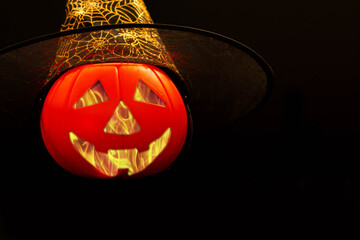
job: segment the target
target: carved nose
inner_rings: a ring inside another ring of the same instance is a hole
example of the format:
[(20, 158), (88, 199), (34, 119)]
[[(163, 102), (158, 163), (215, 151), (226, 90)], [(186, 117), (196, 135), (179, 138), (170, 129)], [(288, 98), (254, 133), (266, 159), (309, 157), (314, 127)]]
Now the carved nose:
[(135, 118), (132, 115), (130, 110), (123, 101), (120, 101), (112, 116), (106, 126), (104, 130), (105, 133), (121, 135), (130, 135), (139, 132), (141, 129)]

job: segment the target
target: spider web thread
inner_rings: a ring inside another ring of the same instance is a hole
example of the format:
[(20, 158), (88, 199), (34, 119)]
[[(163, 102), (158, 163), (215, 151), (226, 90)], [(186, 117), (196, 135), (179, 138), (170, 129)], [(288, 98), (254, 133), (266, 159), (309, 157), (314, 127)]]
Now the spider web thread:
[[(178, 72), (156, 29), (148, 28), (132, 28), (126, 29), (122, 28), (120, 29), (115, 29), (96, 31), (89, 33), (81, 33), (63, 37), (60, 37), (59, 46), (54, 63), (51, 68), (47, 81), (67, 70), (74, 67), (85, 64), (108, 62), (131, 62), (152, 64), (160, 66), (166, 67), (178, 73)], [(143, 0), (68, 0), (66, 8), (66, 18), (64, 23), (61, 28), (61, 31), (65, 31), (93, 26), (141, 23), (154, 24), (147, 10)]]

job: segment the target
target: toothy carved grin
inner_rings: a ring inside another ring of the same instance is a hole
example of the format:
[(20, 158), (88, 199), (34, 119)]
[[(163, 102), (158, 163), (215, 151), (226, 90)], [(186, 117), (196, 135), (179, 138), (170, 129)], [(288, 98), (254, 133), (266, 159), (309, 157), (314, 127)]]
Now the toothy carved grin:
[(149, 149), (143, 152), (138, 152), (137, 148), (133, 149), (123, 149), (111, 150), (109, 149), (107, 153), (99, 152), (96, 150), (94, 145), (78, 137), (75, 133), (71, 132), (69, 134), (70, 140), (72, 144), (79, 154), (88, 162), (96, 168), (101, 171), (108, 176), (113, 177), (118, 175), (118, 169), (128, 169), (128, 175), (130, 176), (140, 172), (147, 168), (161, 153), (165, 148), (169, 141), (171, 133), (171, 129), (169, 127), (160, 137), (149, 144)]

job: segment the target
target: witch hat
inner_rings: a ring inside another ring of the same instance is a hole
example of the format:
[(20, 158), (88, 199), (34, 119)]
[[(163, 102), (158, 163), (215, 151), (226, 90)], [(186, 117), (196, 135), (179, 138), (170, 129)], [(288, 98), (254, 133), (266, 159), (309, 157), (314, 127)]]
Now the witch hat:
[(193, 123), (193, 131), (214, 131), (237, 121), (260, 107), (269, 98), (273, 77), (271, 68), (257, 53), (240, 43), (223, 36), (203, 30), (181, 26), (154, 24), (142, 0), (68, 0), (66, 8), (66, 19), (59, 32), (21, 43), (7, 48), (0, 51), (0, 91), (1, 95), (0, 110), (4, 129), (20, 129), (34, 112), (41, 112), (41, 108), (48, 92), (58, 78), (71, 69), (91, 64), (116, 63), (139, 63), (155, 66), (163, 70), (175, 84), (188, 108), (189, 121)]

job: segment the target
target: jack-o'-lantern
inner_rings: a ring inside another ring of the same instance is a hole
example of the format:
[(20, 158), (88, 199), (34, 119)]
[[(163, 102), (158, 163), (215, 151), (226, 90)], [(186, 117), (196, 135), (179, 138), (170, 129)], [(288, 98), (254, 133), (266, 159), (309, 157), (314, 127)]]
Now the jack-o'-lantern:
[[(12, 152), (19, 152), (19, 145), (24, 153), (23, 157), (13, 154), (6, 169), (21, 169), (35, 175), (52, 170), (45, 164), (43, 169), (34, 166), (27, 160), (38, 154), (23, 149), (38, 149), (47, 156), (43, 143), (50, 154), (62, 167), (77, 175), (94, 178), (112, 178), (118, 176), (125, 178), (134, 178), (151, 175), (163, 171), (190, 146), (192, 136), (196, 138), (206, 133), (210, 134), (232, 124), (260, 107), (270, 96), (273, 78), (272, 70), (262, 57), (241, 43), (212, 32), (181, 26), (154, 24), (143, 0), (67, 0), (65, 20), (60, 32), (41, 37), (0, 50), (0, 128), (2, 135)], [(31, 139), (22, 145), (25, 136)], [(30, 167), (24, 167), (25, 160)], [(184, 158), (187, 165), (192, 164)]]
[(98, 178), (104, 178), (115, 177), (120, 175), (124, 178), (150, 175), (164, 170), (174, 161), (180, 152), (185, 141), (187, 133), (187, 112), (181, 96), (171, 79), (160, 69), (151, 65), (123, 63), (112, 63), (108, 64), (101, 64), (85, 65), (71, 70), (62, 75), (54, 84), (47, 95), (41, 115), (41, 126), (42, 134), (46, 147), (54, 159), (63, 167), (69, 171), (82, 176)]

